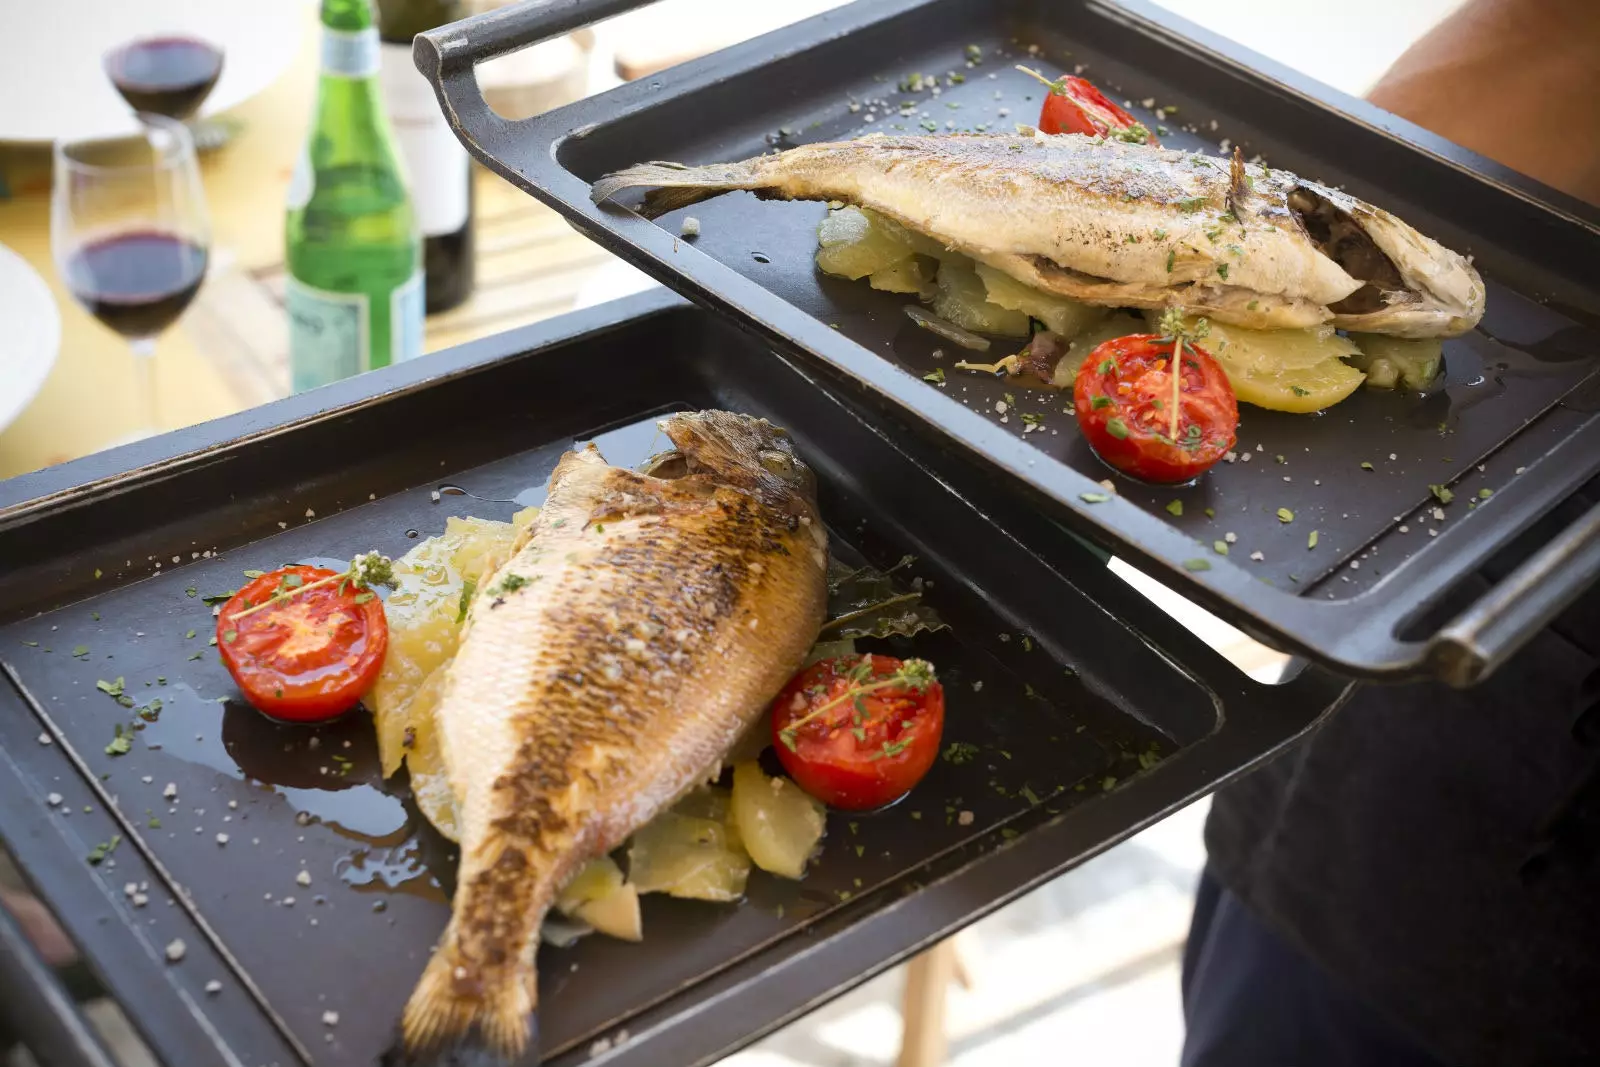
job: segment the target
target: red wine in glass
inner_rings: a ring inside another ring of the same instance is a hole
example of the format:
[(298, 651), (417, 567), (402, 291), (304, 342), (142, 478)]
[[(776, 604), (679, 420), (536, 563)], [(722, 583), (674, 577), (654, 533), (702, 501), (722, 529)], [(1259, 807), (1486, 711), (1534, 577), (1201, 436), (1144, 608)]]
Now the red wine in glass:
[(175, 119), (185, 119), (197, 112), (219, 78), (223, 63), (223, 51), (195, 38), (171, 36), (137, 40), (105, 54), (104, 64), (108, 77), (134, 111), (154, 113)]
[(64, 276), (75, 298), (106, 326), (131, 340), (158, 336), (180, 316), (199, 289), (207, 268), (207, 249), (175, 234), (149, 229), (138, 229), (96, 239), (79, 247), (66, 261)]

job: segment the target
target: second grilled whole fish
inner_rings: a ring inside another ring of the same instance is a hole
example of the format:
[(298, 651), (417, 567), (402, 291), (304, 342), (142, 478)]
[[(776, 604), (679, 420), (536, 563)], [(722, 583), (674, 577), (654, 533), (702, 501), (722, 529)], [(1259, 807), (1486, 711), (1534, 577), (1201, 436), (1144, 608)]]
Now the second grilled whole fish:
[(565, 454), (552, 474), (547, 501), (508, 559), (478, 590), (434, 715), (459, 819), (461, 856), (451, 920), (406, 1007), (391, 1064), (501, 1066), (528, 1055), (536, 1003), (535, 953), (542, 918), (563, 886), (586, 862), (609, 851), (709, 774), (802, 662), (825, 616), (826, 535), (817, 514), (812, 476), (783, 431), (750, 416), (709, 411), (674, 415), (660, 424), (675, 448), (646, 474), (609, 466), (595, 449)]
[(1393, 215), (1335, 189), (1234, 157), (1232, 164), (1212, 156), (1083, 136), (1022, 133), (931, 136), (868, 135), (849, 142), (811, 144), (735, 163), (691, 167), (649, 162), (603, 177), (591, 189), (597, 203), (635, 186), (655, 187), (642, 208), (651, 217), (730, 189), (787, 199), (842, 200), (879, 213), (1036, 288), (1096, 305), (1183, 310), (1251, 328), (1309, 327), (1328, 322), (1339, 328), (1409, 337), (1455, 336), (1474, 327), (1484, 311), (1485, 287), (1467, 259), (1421, 234)]

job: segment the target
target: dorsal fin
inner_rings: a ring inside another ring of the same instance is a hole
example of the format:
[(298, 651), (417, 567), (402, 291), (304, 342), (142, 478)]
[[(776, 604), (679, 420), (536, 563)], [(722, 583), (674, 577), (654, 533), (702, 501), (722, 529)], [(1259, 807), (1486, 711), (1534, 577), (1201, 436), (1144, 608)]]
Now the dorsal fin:
[(1245, 216), (1242, 209), (1250, 189), (1250, 183), (1245, 169), (1245, 165), (1240, 148), (1235, 144), (1231, 162), (1229, 187), (1227, 195), (1228, 208), (1241, 222)]

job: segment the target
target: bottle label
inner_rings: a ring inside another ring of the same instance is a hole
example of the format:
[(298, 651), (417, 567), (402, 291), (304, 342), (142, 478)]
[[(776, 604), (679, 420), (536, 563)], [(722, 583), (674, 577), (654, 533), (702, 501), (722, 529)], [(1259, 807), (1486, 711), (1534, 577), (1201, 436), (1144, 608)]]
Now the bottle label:
[(324, 27), (322, 31), (322, 74), (347, 78), (366, 78), (377, 74), (379, 69), (379, 37), (375, 27), (357, 31), (345, 31)]
[(386, 107), (410, 179), (413, 202), (422, 234), (426, 237), (454, 233), (467, 223), (469, 208), (468, 186), (471, 179), (469, 155), (450, 129), (430, 83), (414, 66), (410, 45), (386, 44), (382, 45), (380, 83)]
[(423, 273), (419, 268), (409, 280), (397, 287), (390, 296), (391, 362), (398, 363), (416, 358), (422, 354), (423, 328), (425, 304), (425, 283)]
[(308, 286), (289, 276), (286, 285), (286, 303), (289, 321), (292, 388), (296, 393), (350, 377), (369, 369), (369, 304), (367, 294), (334, 292)]

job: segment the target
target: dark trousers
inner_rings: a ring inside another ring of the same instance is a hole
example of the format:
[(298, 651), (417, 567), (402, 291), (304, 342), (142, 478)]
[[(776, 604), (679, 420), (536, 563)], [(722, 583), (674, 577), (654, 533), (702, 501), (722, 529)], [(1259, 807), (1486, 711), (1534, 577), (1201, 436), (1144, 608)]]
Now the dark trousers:
[(1182, 1067), (1443, 1067), (1373, 1010), (1346, 991), (1314, 963), (1254, 917), (1240, 899), (1207, 872), (1201, 876), (1191, 929), (1183, 958), (1182, 991), (1187, 1034), (1181, 1060)]

